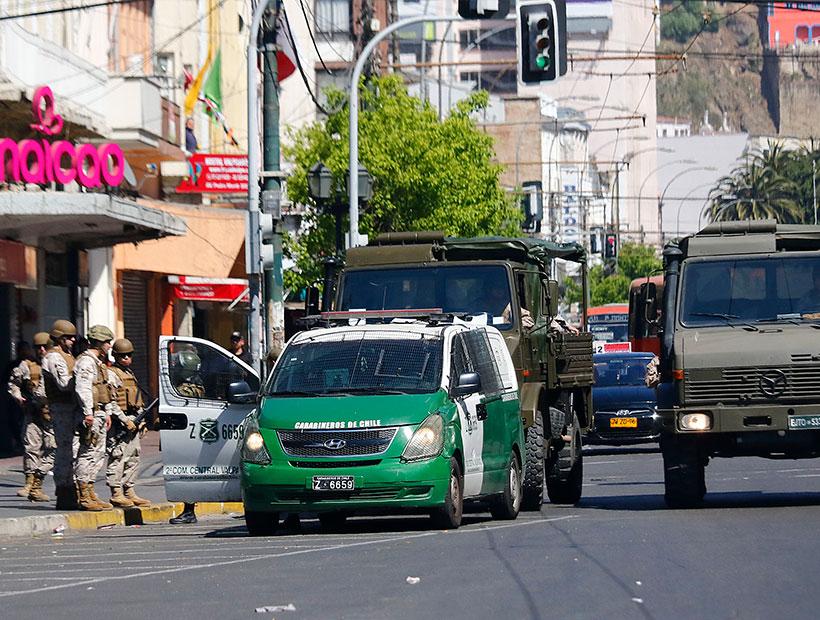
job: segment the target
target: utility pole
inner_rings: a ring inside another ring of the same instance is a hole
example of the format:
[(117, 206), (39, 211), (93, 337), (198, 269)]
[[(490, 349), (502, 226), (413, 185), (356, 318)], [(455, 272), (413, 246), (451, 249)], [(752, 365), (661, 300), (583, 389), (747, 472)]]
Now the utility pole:
[(265, 265), (263, 283), (264, 299), (265, 353), (273, 347), (281, 349), (284, 345), (284, 311), (282, 257), (281, 210), (279, 117), (279, 95), (276, 35), (276, 27), (281, 3), (277, 0), (270, 4), (262, 19), (263, 63), (263, 157), (261, 211), (272, 215), (276, 229), (270, 240), (273, 253), (273, 265)]

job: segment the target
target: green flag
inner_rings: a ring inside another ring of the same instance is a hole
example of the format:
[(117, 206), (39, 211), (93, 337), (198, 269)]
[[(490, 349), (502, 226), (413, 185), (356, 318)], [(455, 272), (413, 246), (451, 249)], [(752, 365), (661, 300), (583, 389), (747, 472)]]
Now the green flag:
[(217, 53), (209, 73), (202, 90), (202, 97), (204, 100), (206, 111), (211, 117), (218, 121), (223, 120), (222, 105), (221, 76), (221, 48)]

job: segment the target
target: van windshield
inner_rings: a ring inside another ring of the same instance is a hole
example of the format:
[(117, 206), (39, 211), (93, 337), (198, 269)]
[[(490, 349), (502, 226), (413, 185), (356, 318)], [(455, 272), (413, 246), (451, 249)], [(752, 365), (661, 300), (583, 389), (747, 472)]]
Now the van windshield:
[(764, 259), (730, 259), (695, 261), (686, 263), (682, 275), (680, 309), (682, 323), (687, 326), (713, 326), (740, 323), (791, 321), (820, 318), (820, 257), (798, 255), (785, 257), (768, 257)]
[(343, 333), (337, 332), (308, 337), (288, 345), (265, 387), (264, 396), (310, 396), (352, 394), (386, 394), (431, 393), (439, 389), (442, 383), (443, 337), (428, 333), (349, 329)]
[(393, 310), (441, 308), (444, 313), (462, 313), (472, 315), (487, 313), (489, 323), (501, 330), (511, 329), (512, 325), (511, 298), (511, 287), (506, 269), (497, 265), (463, 266), (396, 268), (349, 270), (344, 273), (338, 300), (338, 310)]

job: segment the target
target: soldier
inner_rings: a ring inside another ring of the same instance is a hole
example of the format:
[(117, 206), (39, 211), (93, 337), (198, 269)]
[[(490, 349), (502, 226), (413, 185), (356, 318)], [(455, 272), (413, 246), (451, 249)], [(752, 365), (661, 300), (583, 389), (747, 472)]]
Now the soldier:
[(74, 431), (81, 417), (75, 404), (73, 371), (75, 359), (70, 352), (76, 336), (76, 327), (68, 320), (56, 320), (52, 326), (50, 337), (54, 344), (48, 351), (43, 359), (37, 394), (46, 400), (53, 427), (56, 445), (56, 449), (53, 469), (57, 496), (56, 510), (71, 510), (77, 508), (77, 491), (75, 486), (73, 460), (77, 445)]
[(20, 497), (28, 497), (31, 501), (49, 501), (50, 497), (43, 492), (42, 487), (44, 479), (53, 466), (56, 445), (49, 413), (44, 401), (36, 395), (41, 371), (41, 363), (50, 344), (50, 335), (44, 331), (34, 335), (34, 348), (36, 360), (25, 359), (12, 371), (9, 383), (9, 393), (22, 406), (24, 413), (24, 432), (23, 436), (24, 454), (23, 464), (26, 477), (25, 486), (17, 492)]
[[(140, 457), (140, 437), (146, 426), (146, 422), (142, 420), (138, 426), (135, 419), (143, 413), (144, 404), (140, 388), (131, 367), (134, 348), (130, 340), (122, 338), (113, 342), (113, 352), (115, 363), (109, 370), (113, 386), (112, 414), (117, 428), (109, 435), (108, 444), (109, 463), (106, 472), (106, 480), (111, 492), (111, 502), (114, 506), (125, 507), (150, 505), (150, 501), (141, 498), (135, 493), (134, 486), (139, 469)], [(118, 434), (125, 431), (118, 439), (114, 438), (114, 433)]]
[(89, 348), (78, 357), (74, 366), (75, 392), (81, 408), (80, 441), (75, 468), (75, 472), (79, 494), (79, 507), (85, 510), (96, 511), (113, 507), (110, 503), (104, 502), (96, 495), (93, 485), (97, 475), (102, 468), (105, 456), (106, 434), (111, 425), (110, 408), (111, 397), (107, 361), (113, 335), (110, 329), (102, 325), (91, 326), (88, 334)]

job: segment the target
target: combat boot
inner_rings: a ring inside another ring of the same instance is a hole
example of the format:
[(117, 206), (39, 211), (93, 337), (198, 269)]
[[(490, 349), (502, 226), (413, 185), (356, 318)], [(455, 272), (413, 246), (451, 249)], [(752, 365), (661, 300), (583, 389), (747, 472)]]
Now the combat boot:
[(35, 474), (31, 489), (28, 496), (28, 500), (35, 502), (45, 502), (50, 501), (50, 496), (44, 493), (42, 489), (44, 479), (41, 475)]
[(78, 504), (80, 509), (91, 511), (102, 511), (102, 506), (94, 501), (90, 494), (90, 489), (91, 485), (86, 483), (78, 483), (80, 495)]
[(140, 497), (137, 495), (133, 487), (127, 486), (124, 489), (125, 497), (132, 502), (135, 506), (146, 506), (151, 504), (150, 501)]
[(92, 499), (104, 509), (113, 509), (113, 504), (103, 501), (96, 493), (94, 489), (93, 482), (89, 486), (89, 493)]
[(123, 508), (128, 507), (134, 506), (134, 502), (123, 494), (122, 489), (123, 488), (110, 486), (111, 496), (111, 502), (114, 506)]
[(78, 503), (78, 498), (77, 487), (73, 486), (58, 486), (56, 489), (56, 493), (57, 499), (55, 508), (58, 510), (76, 510), (79, 508)]
[(29, 494), (33, 484), (34, 480), (34, 473), (27, 473), (25, 478), (25, 482), (24, 487), (17, 491), (16, 495), (23, 497), (27, 497)]

